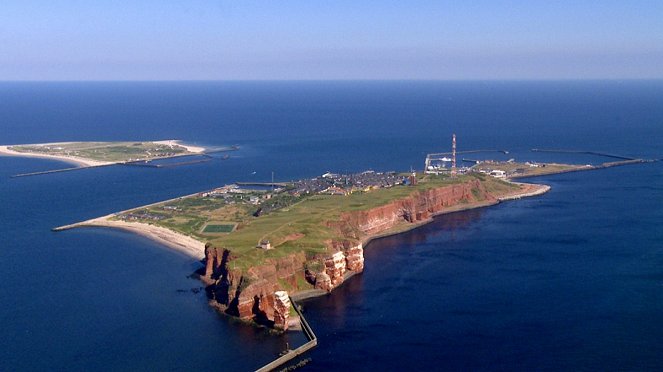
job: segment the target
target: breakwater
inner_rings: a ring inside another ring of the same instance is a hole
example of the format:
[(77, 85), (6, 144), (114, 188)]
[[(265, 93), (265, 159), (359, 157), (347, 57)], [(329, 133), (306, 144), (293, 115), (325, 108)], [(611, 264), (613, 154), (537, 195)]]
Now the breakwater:
[(281, 366), (306, 352), (316, 346), (317, 346), (317, 338), (312, 329), (308, 323), (295, 302), (290, 298), (291, 302), (295, 310), (299, 317), (302, 328), (302, 330), (309, 341), (293, 350), (287, 350), (287, 352), (273, 361), (258, 369), (257, 372), (264, 372), (271, 371)]
[(582, 154), (599, 156), (612, 158), (626, 160), (637, 160), (637, 158), (629, 157), (615, 154), (593, 151), (575, 150), (553, 149), (539, 149), (535, 148), (530, 150), (533, 152), (556, 153), (578, 154)]
[(114, 163), (112, 164), (107, 164), (87, 166), (65, 168), (52, 170), (24, 173), (18, 174), (10, 176), (10, 178), (14, 178), (34, 176), (41, 175), (57, 173), (74, 171), (92, 168), (96, 168), (101, 167), (115, 165)]
[(177, 162), (162, 164), (155, 163), (155, 161), (174, 158), (174, 157), (158, 159), (142, 161), (143, 160), (120, 163), (120, 165), (143, 167), (159, 168), (172, 167), (190, 165), (200, 163), (207, 162), (213, 159), (213, 157), (209, 155), (205, 154), (199, 155), (187, 155), (193, 157), (198, 157), (200, 158), (190, 160), (186, 160)]
[(530, 174), (516, 175), (510, 175), (508, 179), (528, 178), (542, 176), (549, 176), (549, 175), (566, 173), (583, 171), (587, 171), (603, 169), (619, 166), (632, 165), (636, 164), (647, 163), (656, 161), (657, 160), (634, 159), (626, 160), (612, 162), (608, 162), (604, 163), (594, 166), (588, 166), (579, 168), (565, 169), (543, 174), (535, 175)]

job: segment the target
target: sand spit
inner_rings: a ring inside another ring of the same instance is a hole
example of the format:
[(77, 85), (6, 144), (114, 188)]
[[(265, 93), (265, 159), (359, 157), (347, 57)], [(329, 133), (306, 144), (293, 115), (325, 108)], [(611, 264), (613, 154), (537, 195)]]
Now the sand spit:
[(54, 145), (69, 144), (72, 142), (63, 142), (59, 143), (55, 143), (19, 145), (15, 145), (5, 146), (7, 145), (0, 146), (0, 154), (9, 156), (30, 157), (58, 160), (84, 167), (91, 167), (104, 166), (114, 164), (113, 162), (109, 162), (99, 161), (83, 158), (72, 156), (58, 155), (38, 154), (26, 152), (22, 152), (14, 151), (8, 148), (14, 146), (23, 146), (46, 145)]
[(60, 231), (80, 227), (98, 227), (115, 228), (124, 230), (141, 235), (167, 246), (196, 259), (203, 259), (205, 255), (205, 243), (191, 237), (166, 228), (139, 222), (129, 222), (111, 219), (116, 215), (112, 214), (107, 216), (97, 218), (53, 229), (55, 231)]
[[(54, 143), (24, 144), (18, 145), (4, 145), (0, 146), (0, 155), (40, 158), (58, 160), (77, 165), (80, 167), (94, 167), (125, 163), (124, 161), (108, 162), (73, 156), (62, 155), (40, 154), (10, 150), (9, 147), (20, 146), (42, 146), (65, 145), (71, 144), (77, 142), (56, 142)], [(161, 141), (145, 141), (173, 147), (174, 146), (178, 146), (186, 148), (188, 154), (179, 154), (176, 156), (183, 156), (193, 154), (205, 153), (205, 148), (197, 146), (187, 145), (178, 140), (163, 140)]]

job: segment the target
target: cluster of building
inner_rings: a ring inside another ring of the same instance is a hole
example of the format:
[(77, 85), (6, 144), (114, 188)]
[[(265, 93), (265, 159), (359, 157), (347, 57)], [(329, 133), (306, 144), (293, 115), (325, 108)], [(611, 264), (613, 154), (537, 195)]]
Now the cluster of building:
[[(510, 159), (509, 161), (503, 162), (491, 160), (487, 160), (479, 162), (475, 165), (473, 169), (478, 172), (502, 179), (512, 176), (521, 175), (525, 173), (527, 168), (532, 168), (545, 167), (545, 164), (539, 164), (534, 162), (516, 163), (514, 159)], [(501, 169), (505, 164), (510, 166), (505, 170)]]
[(406, 183), (407, 178), (394, 172), (382, 172), (366, 171), (359, 173), (346, 175), (344, 174), (326, 173), (316, 178), (295, 181), (292, 188), (288, 190), (293, 195), (316, 194), (347, 195), (356, 191), (366, 191), (378, 188), (387, 188)]
[[(257, 205), (263, 200), (268, 200), (272, 198), (272, 193), (270, 193), (265, 190), (257, 190), (240, 188), (238, 185), (230, 184), (198, 195), (202, 197), (217, 198), (221, 198), (229, 204), (231, 204), (239, 202)], [(278, 189), (277, 192), (282, 189)]]
[[(367, 191), (380, 188), (387, 188), (399, 185), (415, 185), (417, 180), (415, 175), (400, 175), (395, 172), (378, 172), (368, 171), (352, 174), (342, 174), (326, 173), (315, 178), (296, 181), (286, 187), (281, 187), (274, 189), (260, 190), (243, 188), (235, 184), (231, 184), (198, 194), (199, 197), (221, 199), (226, 204), (249, 204), (259, 206), (253, 216), (258, 216), (291, 204), (297, 201), (300, 196), (313, 194), (346, 195), (359, 191)], [(158, 221), (167, 218), (163, 215), (144, 210), (122, 214), (118, 217), (125, 221), (146, 220)], [(181, 212), (183, 208), (172, 205), (165, 205), (160, 208), (170, 212)]]
[(146, 152), (147, 157), (151, 158), (156, 157), (172, 157), (177, 155), (181, 155), (183, 152), (187, 152), (185, 148), (178, 146), (174, 146), (176, 147), (164, 145), (163, 146), (159, 146), (152, 148), (145, 149), (145, 154)]
[(119, 215), (118, 218), (125, 221), (150, 220), (157, 221), (162, 220), (166, 218), (166, 216), (147, 212), (148, 211), (140, 211), (138, 212), (132, 212), (124, 214)]

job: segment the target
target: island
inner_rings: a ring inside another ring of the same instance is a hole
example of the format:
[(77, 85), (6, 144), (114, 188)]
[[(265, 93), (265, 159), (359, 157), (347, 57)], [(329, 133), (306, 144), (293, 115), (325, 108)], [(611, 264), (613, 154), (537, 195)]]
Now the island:
[(548, 191), (549, 186), (512, 182), (475, 171), (457, 175), (366, 171), (348, 175), (328, 173), (315, 178), (283, 183), (269, 183), (258, 185), (229, 185), (161, 202), (58, 228), (56, 230), (85, 226), (97, 226), (119, 228), (146, 235), (194, 257), (204, 259), (205, 269), (200, 276), (207, 286), (211, 304), (226, 314), (285, 331), (292, 325), (289, 319), (292, 312), (289, 297), (296, 299), (328, 293), (339, 286), (352, 275), (362, 272), (364, 265), (363, 247), (373, 238), (403, 232), (429, 222), (435, 215), (492, 205), (505, 200), (537, 195)]
[[(431, 166), (423, 172), (400, 173), (367, 171), (353, 174), (326, 173), (315, 178), (279, 183), (272, 182), (247, 184), (237, 183), (168, 200), (57, 228), (56, 231), (85, 226), (111, 227), (128, 230), (161, 242), (195, 258), (203, 260), (205, 267), (199, 276), (206, 286), (211, 304), (223, 313), (257, 324), (284, 331), (293, 326), (299, 326), (290, 301), (331, 292), (351, 276), (364, 271), (363, 248), (373, 239), (410, 230), (431, 221), (436, 215), (489, 206), (507, 200), (539, 195), (551, 189), (546, 185), (514, 182), (516, 178), (604, 168), (614, 166), (640, 163), (645, 160), (624, 158), (616, 162), (588, 165), (485, 160), (456, 170)], [(174, 151), (186, 152), (169, 143), (163, 145)], [(149, 154), (158, 154), (154, 148)], [(160, 147), (161, 154), (168, 150)]]
[(122, 229), (147, 236), (202, 261), (204, 265), (197, 275), (204, 282), (210, 305), (227, 315), (281, 332), (289, 330), (302, 330), (310, 341), (294, 350), (290, 350), (261, 370), (270, 370), (296, 357), (317, 344), (316, 336), (292, 301), (327, 294), (364, 269), (364, 247), (373, 239), (407, 231), (428, 223), (437, 215), (490, 206), (508, 200), (540, 195), (550, 190), (548, 185), (514, 182), (514, 178), (599, 169), (620, 165), (636, 164), (645, 161), (640, 159), (628, 159), (623, 161), (590, 165), (504, 161), (477, 161), (473, 166), (450, 170), (434, 167), (423, 172), (400, 173), (367, 171), (353, 174), (326, 173), (314, 178), (288, 182), (236, 183), (52, 229), (58, 231), (81, 227), (106, 227)]
[(165, 140), (161, 141), (133, 142), (64, 142), (16, 145), (0, 145), (0, 154), (9, 156), (36, 157), (59, 160), (75, 164), (80, 167), (94, 167), (135, 162), (141, 162), (174, 157), (201, 154), (206, 150), (201, 147), (185, 145), (178, 140)]

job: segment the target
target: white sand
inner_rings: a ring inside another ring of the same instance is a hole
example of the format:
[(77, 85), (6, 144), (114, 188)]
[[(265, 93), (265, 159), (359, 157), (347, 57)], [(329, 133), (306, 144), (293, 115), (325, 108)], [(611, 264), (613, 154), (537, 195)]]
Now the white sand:
[[(205, 243), (194, 238), (163, 227), (140, 222), (129, 222), (110, 219), (120, 214), (125, 213), (132, 210), (126, 210), (117, 213), (57, 228), (54, 230), (63, 230), (72, 228), (89, 226), (92, 227), (103, 227), (123, 229), (134, 233), (139, 234), (177, 250), (187, 255), (196, 259), (203, 259), (205, 255)], [(472, 209), (484, 206), (493, 205), (498, 203), (504, 201), (540, 195), (549, 191), (551, 186), (546, 185), (511, 182), (520, 186), (521, 188), (510, 193), (500, 197), (496, 200), (468, 205), (463, 206), (457, 209), (452, 208), (448, 209), (439, 214), (449, 213), (454, 211)], [(378, 234), (367, 239), (363, 242), (365, 246), (371, 240), (377, 237), (398, 234), (417, 227), (432, 221), (432, 218), (421, 223), (413, 224), (408, 228), (402, 231), (387, 232), (386, 234)], [(166, 201), (162, 201), (150, 205), (165, 203)], [(180, 199), (184, 197), (180, 197), (170, 200)], [(146, 206), (138, 208), (145, 208)]]
[[(18, 146), (41, 146), (64, 145), (70, 144), (75, 142), (57, 142), (55, 143), (25, 144), (21, 145), (6, 145), (0, 146), (0, 154), (10, 156), (30, 157), (59, 160), (84, 167), (92, 167), (123, 163), (123, 161), (111, 162), (95, 160), (73, 156), (60, 155), (42, 154), (27, 152), (20, 152), (9, 149), (9, 147)], [(170, 146), (180, 146), (186, 148), (187, 151), (191, 153), (201, 153), (205, 151), (205, 148), (201, 147), (182, 144), (179, 140), (166, 140), (162, 141), (150, 141), (154, 143)]]
[(195, 259), (200, 259), (204, 258), (205, 250), (205, 243), (186, 235), (181, 234), (163, 227), (137, 222), (130, 222), (114, 220), (109, 219), (115, 215), (106, 216), (86, 221), (72, 225), (71, 227), (80, 227), (84, 226), (116, 228), (125, 230), (142, 235), (153, 240), (164, 244)]
[(153, 141), (153, 143), (161, 144), (169, 146), (176, 146), (174, 145), (180, 146), (186, 148), (188, 152), (195, 153), (201, 153), (205, 151), (205, 148), (201, 147), (183, 144), (180, 140), (164, 140), (162, 141)]
[[(9, 156), (30, 157), (59, 160), (70, 163), (85, 167), (91, 167), (108, 165), (114, 163), (110, 162), (99, 161), (83, 158), (72, 156), (59, 155), (39, 154), (26, 152), (22, 152), (14, 151), (8, 148), (9, 146), (0, 146), (0, 154)], [(59, 143), (37, 144), (40, 145), (49, 145), (68, 144), (68, 142)], [(33, 146), (31, 145), (10, 145), (13, 146)]]

